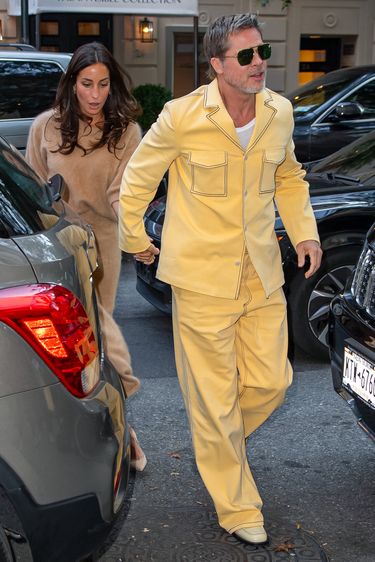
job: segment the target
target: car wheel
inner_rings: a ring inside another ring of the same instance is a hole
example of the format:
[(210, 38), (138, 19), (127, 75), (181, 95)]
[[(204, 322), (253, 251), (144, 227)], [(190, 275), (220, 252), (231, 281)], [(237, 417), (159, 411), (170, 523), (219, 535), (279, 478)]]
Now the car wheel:
[(334, 296), (343, 290), (344, 286), (358, 259), (361, 250), (361, 246), (347, 246), (329, 250), (324, 253), (321, 266), (315, 275), (306, 281), (302, 272), (299, 272), (290, 284), (288, 295), (290, 334), (295, 345), (310, 355), (321, 358), (328, 357), (328, 331), (329, 309), (330, 303)]
[(3, 528), (0, 525), (0, 562), (13, 562), (13, 557), (9, 543)]

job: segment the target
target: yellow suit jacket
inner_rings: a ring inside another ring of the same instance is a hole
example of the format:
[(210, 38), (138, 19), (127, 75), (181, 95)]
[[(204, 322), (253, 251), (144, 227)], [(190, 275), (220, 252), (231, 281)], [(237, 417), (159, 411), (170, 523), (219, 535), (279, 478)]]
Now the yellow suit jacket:
[(166, 104), (157, 121), (145, 136), (131, 158), (124, 172), (120, 194), (119, 240), (122, 250), (133, 253), (145, 250), (149, 245), (143, 222), (143, 216), (165, 171), (169, 169), (167, 205), (157, 277), (173, 285), (199, 293), (227, 298), (237, 298), (244, 257), (246, 249), (268, 296), (284, 283), (279, 247), (274, 229), (276, 204), (285, 227), (294, 246), (305, 240), (319, 240), (316, 224), (309, 198), (308, 185), (303, 179), (305, 174), (294, 155), (292, 106), (287, 99), (267, 89), (256, 94), (256, 119), (255, 128), (246, 150), (241, 147), (233, 122), (222, 101), (216, 80), (191, 93)]

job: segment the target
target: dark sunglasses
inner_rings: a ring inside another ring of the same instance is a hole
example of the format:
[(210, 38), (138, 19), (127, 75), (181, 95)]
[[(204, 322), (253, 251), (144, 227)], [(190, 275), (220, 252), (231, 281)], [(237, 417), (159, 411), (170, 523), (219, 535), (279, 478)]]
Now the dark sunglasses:
[(255, 53), (257, 53), (262, 60), (266, 60), (270, 58), (271, 54), (271, 46), (268, 42), (263, 44), (256, 47), (252, 47), (238, 51), (237, 55), (229, 56), (225, 56), (222, 58), (237, 58), (238, 62), (241, 66), (249, 65), (252, 61)]

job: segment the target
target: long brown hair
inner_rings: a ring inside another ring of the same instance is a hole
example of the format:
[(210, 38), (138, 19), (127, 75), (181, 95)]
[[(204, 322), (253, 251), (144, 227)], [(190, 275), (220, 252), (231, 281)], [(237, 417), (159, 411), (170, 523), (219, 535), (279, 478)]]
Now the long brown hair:
[[(63, 154), (71, 154), (76, 147), (82, 149), (85, 154), (105, 145), (109, 146), (108, 150), (114, 153), (125, 130), (130, 122), (135, 122), (141, 111), (137, 102), (131, 93), (131, 80), (128, 74), (120, 66), (105, 46), (97, 42), (91, 42), (78, 47), (72, 57), (65, 73), (61, 78), (58, 87), (54, 107), (57, 111), (55, 118), (60, 124), (62, 142), (57, 151)], [(83, 115), (74, 92), (74, 88), (79, 72), (88, 66), (98, 63), (102, 63), (108, 68), (110, 79), (110, 92), (103, 108), (104, 118), (102, 138), (88, 151), (78, 143), (79, 119), (85, 121), (90, 125), (91, 119)]]

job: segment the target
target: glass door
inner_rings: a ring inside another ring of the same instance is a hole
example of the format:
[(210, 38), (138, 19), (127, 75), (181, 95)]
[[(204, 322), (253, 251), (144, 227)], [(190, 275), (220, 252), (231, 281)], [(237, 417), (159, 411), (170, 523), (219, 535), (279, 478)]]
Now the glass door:
[[(112, 14), (89, 14), (73, 13), (69, 14), (55, 13), (40, 14), (39, 18), (36, 16), (30, 16), (30, 36), (31, 42), (39, 48), (44, 51), (73, 52), (76, 48), (82, 44), (94, 41), (102, 42), (111, 52), (113, 47), (112, 24)], [(35, 30), (39, 20), (39, 30)]]

